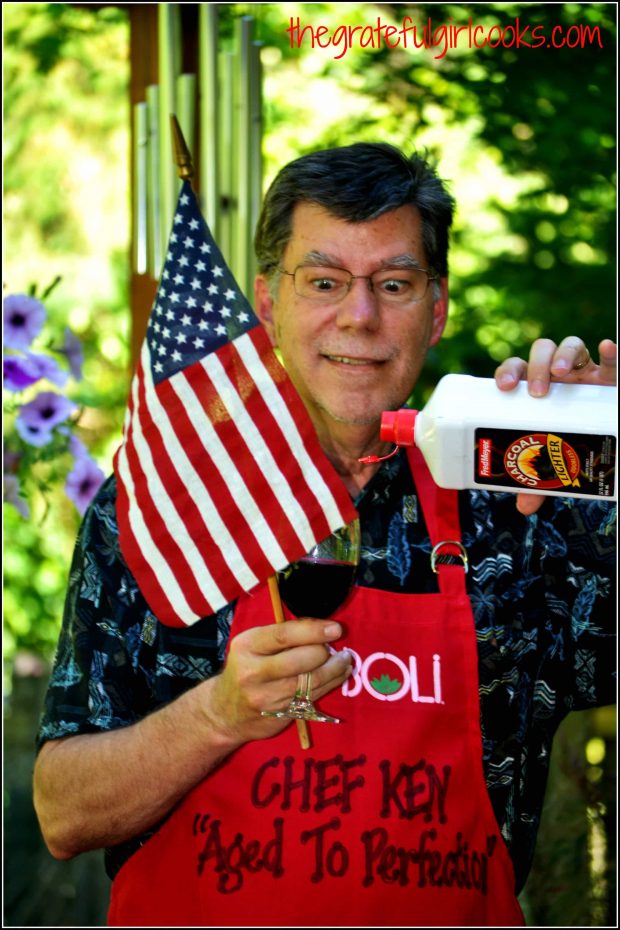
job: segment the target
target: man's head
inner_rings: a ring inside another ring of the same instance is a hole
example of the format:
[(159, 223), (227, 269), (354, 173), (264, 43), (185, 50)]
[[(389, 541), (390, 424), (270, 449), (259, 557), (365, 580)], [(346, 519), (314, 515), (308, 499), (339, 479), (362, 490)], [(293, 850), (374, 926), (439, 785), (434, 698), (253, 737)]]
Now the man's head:
[(404, 404), (418, 377), (428, 349), (440, 339), (447, 313), (447, 249), (453, 202), (434, 172), (418, 155), (409, 159), (387, 144), (360, 143), (305, 156), (287, 165), (275, 179), (266, 196), (255, 239), (259, 268), (255, 286), (256, 310), (274, 345), (278, 346), (291, 379), (305, 403), (324, 444), (357, 447), (374, 441), (381, 412)]
[(320, 205), (333, 215), (352, 223), (364, 222), (407, 204), (415, 206), (420, 213), (424, 245), (430, 269), (441, 277), (448, 276), (448, 234), (453, 215), (453, 200), (429, 163), (418, 154), (407, 157), (396, 148), (386, 143), (361, 142), (349, 146), (319, 151), (301, 157), (291, 162), (280, 171), (266, 194), (256, 230), (255, 247), (259, 272), (269, 279), (280, 264), (284, 250), (290, 238), (293, 210), (297, 203), (306, 201)]

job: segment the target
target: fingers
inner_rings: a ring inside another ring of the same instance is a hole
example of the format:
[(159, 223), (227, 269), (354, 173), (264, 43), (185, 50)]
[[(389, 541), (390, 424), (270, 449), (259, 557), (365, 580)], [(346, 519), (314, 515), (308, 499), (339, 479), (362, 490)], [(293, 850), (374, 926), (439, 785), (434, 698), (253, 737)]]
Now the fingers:
[(611, 339), (604, 339), (598, 346), (600, 365), (599, 369), (600, 377), (600, 383), (604, 384), (615, 385), (617, 382), (617, 346)]
[(301, 620), (293, 620), (278, 624), (272, 624), (251, 630), (241, 636), (251, 638), (251, 649), (258, 654), (266, 656), (278, 654), (283, 650), (289, 649), (299, 646), (313, 644), (327, 644), (340, 638), (343, 633), (341, 624), (330, 620), (305, 619)]
[(519, 512), (525, 516), (529, 516), (538, 511), (546, 499), (544, 495), (532, 494), (525, 494), (517, 494), (516, 507)]
[(312, 673), (313, 698), (317, 699), (338, 687), (351, 675), (353, 668), (353, 662), (351, 653), (345, 649), (330, 655), (326, 662), (321, 665), (319, 669)]
[(501, 390), (512, 390), (521, 380), (525, 379), (527, 372), (527, 362), (520, 358), (516, 357), (512, 357), (503, 361), (498, 367), (495, 372), (495, 377), (497, 385)]
[(339, 684), (350, 674), (351, 660), (348, 651), (342, 650), (331, 657), (326, 646), (343, 635), (341, 625), (332, 621), (312, 620), (306, 619), (248, 629), (231, 640), (226, 672), (236, 682), (235, 687), (254, 707), (267, 706), (260, 692), (274, 700), (292, 696), (298, 676), (307, 672), (319, 674), (318, 684), (328, 686), (331, 681), (337, 679)]
[(558, 344), (549, 339), (538, 339), (532, 345), (528, 361), (515, 357), (505, 360), (496, 370), (495, 375), (496, 383), (501, 390), (512, 390), (520, 380), (528, 380), (528, 391), (532, 397), (541, 397), (547, 394), (551, 381), (611, 385), (616, 384), (617, 348), (613, 340), (605, 339), (599, 345), (600, 364), (595, 362), (583, 340), (575, 336), (568, 336)]

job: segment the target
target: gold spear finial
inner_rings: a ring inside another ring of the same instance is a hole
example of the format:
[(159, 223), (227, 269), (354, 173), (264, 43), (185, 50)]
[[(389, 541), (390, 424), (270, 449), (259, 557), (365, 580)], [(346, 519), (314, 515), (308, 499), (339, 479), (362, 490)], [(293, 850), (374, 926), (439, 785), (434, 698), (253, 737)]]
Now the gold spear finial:
[(176, 115), (170, 114), (174, 157), (177, 168), (177, 175), (184, 180), (193, 178), (193, 168), (192, 159), (179, 125)]

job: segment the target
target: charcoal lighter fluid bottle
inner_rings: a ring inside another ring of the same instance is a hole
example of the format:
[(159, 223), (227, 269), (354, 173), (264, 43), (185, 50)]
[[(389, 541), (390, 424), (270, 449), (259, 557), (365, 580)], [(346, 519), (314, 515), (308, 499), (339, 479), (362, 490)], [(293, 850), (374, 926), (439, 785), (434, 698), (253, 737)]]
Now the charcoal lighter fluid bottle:
[[(436, 483), (441, 487), (455, 489), (472, 488), (616, 500), (617, 391), (614, 387), (577, 384), (551, 383), (548, 395), (541, 398), (530, 397), (525, 381), (510, 391), (500, 391), (492, 379), (452, 374), (441, 379), (423, 410), (385, 411), (382, 416), (380, 435), (383, 441), (405, 446), (416, 445), (422, 453)], [(361, 461), (378, 461), (373, 456)]]

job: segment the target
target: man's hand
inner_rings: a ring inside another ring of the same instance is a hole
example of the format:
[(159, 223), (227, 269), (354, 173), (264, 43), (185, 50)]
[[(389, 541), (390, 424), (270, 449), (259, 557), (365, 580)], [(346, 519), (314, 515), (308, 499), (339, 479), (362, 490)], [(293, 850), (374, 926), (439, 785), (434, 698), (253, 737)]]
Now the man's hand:
[[(595, 363), (583, 341), (579, 337), (569, 336), (558, 345), (548, 339), (538, 339), (532, 345), (528, 361), (515, 357), (507, 359), (496, 369), (495, 380), (500, 390), (513, 390), (521, 380), (527, 379), (529, 393), (535, 397), (543, 397), (548, 391), (551, 382), (579, 383), (612, 386), (616, 384), (617, 350), (616, 344), (610, 339), (603, 340), (598, 346), (599, 364)], [(526, 516), (536, 512), (545, 500), (543, 495), (517, 494), (517, 509)]]
[(329, 620), (303, 619), (249, 629), (233, 638), (224, 671), (210, 681), (209, 703), (205, 703), (205, 711), (213, 727), (224, 735), (239, 743), (274, 735), (290, 724), (291, 720), (261, 717), (261, 710), (285, 709), (295, 692), (298, 676), (308, 672), (312, 673), (313, 697), (318, 698), (342, 684), (352, 672), (352, 656), (345, 650), (330, 655), (326, 645), (342, 637), (342, 629), (338, 623)]

